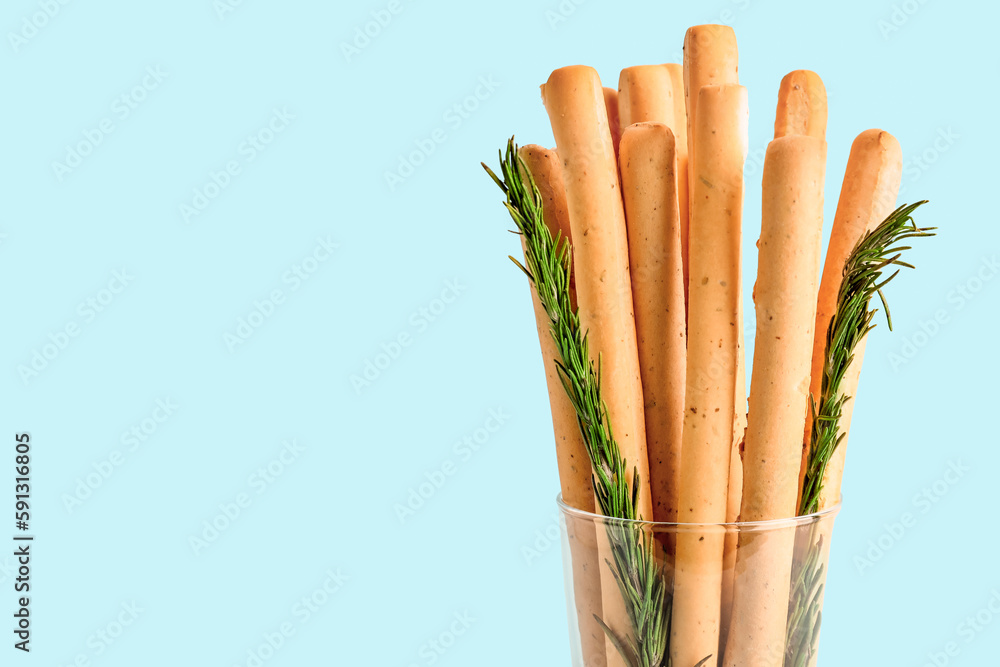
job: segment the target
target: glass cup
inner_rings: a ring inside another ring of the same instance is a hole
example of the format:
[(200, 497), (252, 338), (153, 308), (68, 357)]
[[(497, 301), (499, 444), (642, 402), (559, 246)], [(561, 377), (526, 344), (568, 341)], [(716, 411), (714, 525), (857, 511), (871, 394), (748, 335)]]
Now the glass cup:
[(558, 497), (572, 660), (573, 667), (666, 667), (670, 659), (672, 667), (800, 667), (816, 665), (823, 595), (833, 524), (841, 505), (814, 514), (783, 520), (721, 524), (660, 523), (615, 519), (578, 510), (566, 504)]

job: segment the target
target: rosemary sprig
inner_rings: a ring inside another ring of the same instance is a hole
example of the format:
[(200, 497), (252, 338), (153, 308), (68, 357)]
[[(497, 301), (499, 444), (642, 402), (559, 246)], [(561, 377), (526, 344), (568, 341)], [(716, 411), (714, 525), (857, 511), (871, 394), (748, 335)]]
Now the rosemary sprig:
[(805, 667), (818, 649), (818, 638), (822, 619), (821, 608), (825, 577), (825, 565), (822, 561), (823, 541), (822, 535), (814, 542), (816, 528), (814, 524), (808, 539), (810, 546), (805, 558), (800, 562), (793, 565), (790, 592), (789, 616), (787, 624), (784, 667)]
[[(853, 397), (842, 394), (841, 385), (859, 343), (875, 325), (871, 323), (877, 310), (870, 309), (871, 298), (877, 293), (885, 310), (888, 327), (892, 330), (891, 316), (882, 290), (899, 272), (899, 268), (886, 278), (882, 278), (883, 272), (891, 267), (915, 268), (900, 258), (910, 246), (898, 245), (907, 239), (933, 236), (933, 228), (918, 228), (911, 214), (927, 201), (920, 202), (902, 206), (859, 242), (848, 257), (834, 315), (828, 330), (820, 400), (811, 399), (812, 419), (809, 457), (799, 513), (805, 515), (817, 512), (827, 464), (846, 434), (841, 432), (840, 423), (844, 404)], [(805, 667), (816, 652), (822, 616), (821, 609), (825, 565), (822, 561), (823, 538), (815, 539), (815, 524), (808, 540), (810, 547), (804, 559), (793, 567), (784, 667)]]
[(877, 311), (868, 307), (872, 298), (877, 292), (885, 312), (888, 326), (892, 331), (892, 320), (882, 289), (900, 272), (899, 268), (886, 278), (882, 278), (883, 272), (892, 267), (915, 268), (901, 259), (903, 252), (911, 248), (898, 244), (908, 239), (933, 236), (933, 228), (918, 228), (911, 215), (925, 200), (914, 204), (901, 206), (857, 244), (845, 263), (844, 276), (838, 295), (837, 307), (827, 333), (827, 357), (824, 366), (819, 404), (811, 397), (812, 423), (809, 454), (799, 514), (804, 515), (817, 511), (823, 479), (828, 461), (847, 433), (841, 433), (839, 424), (845, 403), (853, 398), (842, 394), (841, 385), (854, 356), (856, 347), (874, 326), (872, 321)]
[[(558, 350), (559, 358), (555, 360), (561, 381), (576, 412), (583, 439), (591, 461), (595, 494), (602, 513), (609, 517), (633, 521), (642, 519), (638, 514), (638, 470), (633, 468), (631, 475), (614, 437), (606, 405), (601, 397), (600, 362), (595, 366), (589, 355), (587, 334), (581, 330), (579, 318), (570, 301), (571, 252), (569, 242), (558, 234), (554, 237), (544, 222), (541, 195), (512, 138), (500, 156), (501, 180), (486, 164), (481, 165), (506, 196), (505, 204), (525, 244), (525, 266), (511, 257), (532, 282), (550, 322), (550, 331)], [(609, 562), (625, 603), (631, 627), (631, 636), (618, 637), (601, 618), (597, 619), (630, 667), (663, 667), (667, 662), (670, 600), (661, 563), (656, 560), (655, 542), (640, 524), (610, 521), (607, 530), (614, 563)]]

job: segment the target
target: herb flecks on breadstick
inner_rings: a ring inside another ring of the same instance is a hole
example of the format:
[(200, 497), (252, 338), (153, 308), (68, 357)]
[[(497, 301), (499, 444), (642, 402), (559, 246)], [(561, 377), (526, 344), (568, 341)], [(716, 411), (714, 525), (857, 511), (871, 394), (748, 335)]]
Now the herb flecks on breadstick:
[[(524, 240), (525, 265), (517, 263), (532, 282), (548, 317), (559, 354), (557, 364), (564, 388), (577, 414), (580, 429), (592, 464), (594, 488), (599, 510), (607, 516), (633, 520), (638, 518), (638, 470), (633, 467), (630, 474), (612, 430), (608, 409), (602, 397), (601, 366), (592, 360), (589, 350), (589, 334), (584, 334), (579, 316), (569, 298), (570, 248), (568, 241), (560, 235), (553, 237), (543, 220), (542, 199), (511, 139), (501, 161), (502, 180), (484, 164), (484, 168), (506, 195), (505, 205)], [(604, 628), (628, 667), (658, 667), (664, 660), (669, 630), (669, 598), (663, 577), (663, 567), (655, 556), (655, 549), (647, 533), (630, 524), (607, 527), (613, 550), (614, 563), (610, 563), (625, 603), (631, 628), (628, 636), (615, 635), (605, 623)]]
[[(776, 139), (769, 144), (763, 170), (763, 205), (757, 279), (753, 292), (756, 306), (756, 333), (744, 461), (744, 477), (741, 520), (753, 522), (788, 518), (795, 515), (801, 450), (800, 439), (805, 419), (803, 411), (807, 404), (823, 220), (823, 188), (826, 153), (825, 140), (797, 134)], [(725, 667), (782, 667), (795, 530), (777, 530), (759, 534), (740, 534), (731, 622), (725, 654)]]
[[(681, 254), (675, 137), (667, 125), (657, 122), (639, 122), (625, 128), (621, 144), (621, 172), (628, 233), (630, 267), (644, 402), (644, 409), (653, 505), (653, 521), (676, 522), (686, 373), (686, 325)], [(672, 547), (667, 543), (668, 556), (672, 556)]]
[[(738, 85), (708, 85), (700, 90), (693, 146), (694, 177), (689, 244), (689, 289), (687, 371), (679, 498), (679, 522), (721, 524), (726, 520), (733, 431), (735, 383), (738, 348), (738, 306), (743, 192), (743, 166), (747, 152), (748, 112), (746, 89)], [(671, 633), (671, 657), (676, 665), (693, 664), (707, 655), (719, 653), (724, 530), (707, 529), (680, 532), (677, 537), (673, 619)], [(717, 665), (715, 657), (706, 664)]]

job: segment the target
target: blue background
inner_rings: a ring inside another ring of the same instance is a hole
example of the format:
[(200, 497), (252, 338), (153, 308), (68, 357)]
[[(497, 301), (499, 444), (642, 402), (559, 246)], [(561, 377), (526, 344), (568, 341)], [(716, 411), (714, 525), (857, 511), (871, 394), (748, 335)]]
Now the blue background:
[[(1000, 279), (983, 280), (1000, 247), (996, 212), (996, 7), (993, 3), (712, 1), (703, 3), (509, 2), (485, 4), (400, 1), (345, 3), (248, 0), (221, 10), (210, 0), (169, 2), (9, 0), (0, 15), (5, 126), (0, 139), (0, 305), (5, 316), (0, 375), (4, 504), (13, 502), (13, 433), (27, 430), (33, 438), (33, 651), (15, 652), (5, 623), (2, 665), (247, 665), (273, 632), (293, 631), (263, 665), (567, 665), (568, 647), (559, 546), (551, 542), (558, 485), (542, 366), (525, 280), (505, 256), (519, 252), (497, 190), (480, 169), (513, 132), (521, 143), (553, 144), (537, 86), (558, 66), (586, 62), (613, 87), (622, 66), (677, 60), (688, 25), (717, 22), (733, 24), (740, 41), (742, 82), (751, 92), (751, 145), (745, 209), (745, 282), (753, 282), (760, 204), (760, 159), (770, 135), (778, 82), (792, 68), (820, 72), (829, 90), (828, 230), (853, 136), (878, 126), (898, 136), (905, 156), (902, 202), (929, 198), (918, 222), (941, 227), (940, 236), (912, 250), (917, 269), (888, 289), (897, 328), (872, 334), (854, 424), (825, 610), (821, 664), (922, 665), (953, 641), (961, 653), (948, 664), (989, 665), (1000, 645), (1000, 617), (965, 626), (1000, 588), (991, 505), (1000, 453), (994, 424), (1000, 363), (995, 346)], [(385, 174), (432, 135), (442, 141), (409, 176), (390, 187)], [(103, 123), (113, 129), (67, 174), (52, 166)], [(9, 623), (14, 604), (10, 556), (0, 558), (0, 610)], [(428, 477), (441, 483), (411, 516), (398, 510)], [(386, 24), (356, 52), (344, 52), (374, 13)], [(454, 625), (463, 634), (437, 654), (431, 645)], [(196, 202), (195, 189), (214, 196), (197, 216), (181, 212)], [(481, 98), (464, 117), (448, 111), (478, 90)], [(53, 15), (36, 31), (24, 26), (44, 5)], [(968, 468), (953, 485), (942, 482), (951, 462)], [(936, 503), (914, 498), (938, 480)], [(484, 439), (491, 409), (505, 422)], [(892, 525), (913, 515), (902, 536)], [(239, 174), (218, 176), (232, 160)], [(298, 453), (278, 457), (293, 439)]]

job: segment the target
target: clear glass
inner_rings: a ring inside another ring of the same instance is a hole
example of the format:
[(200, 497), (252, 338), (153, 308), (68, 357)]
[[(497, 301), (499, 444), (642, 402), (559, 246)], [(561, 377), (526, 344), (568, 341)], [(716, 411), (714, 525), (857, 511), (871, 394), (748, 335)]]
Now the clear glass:
[(596, 515), (569, 507), (558, 497), (572, 660), (573, 667), (615, 667), (639, 665), (682, 667), (803, 667), (817, 664), (822, 603), (833, 524), (841, 504), (815, 514), (783, 520), (721, 524), (688, 524), (629, 521)]

